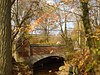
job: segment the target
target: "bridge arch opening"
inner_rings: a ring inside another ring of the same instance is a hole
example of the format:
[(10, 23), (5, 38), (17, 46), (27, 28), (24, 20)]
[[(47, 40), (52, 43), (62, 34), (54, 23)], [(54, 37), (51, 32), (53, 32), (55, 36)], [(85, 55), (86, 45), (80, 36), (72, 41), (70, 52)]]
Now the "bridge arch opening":
[[(40, 60), (33, 64), (33, 71), (34, 75), (49, 75), (50, 73), (54, 73), (56, 71), (58, 71), (60, 66), (64, 65), (64, 58), (63, 57), (55, 56), (51, 56), (44, 58)], [(56, 75), (57, 74), (55, 74), (55, 75)]]

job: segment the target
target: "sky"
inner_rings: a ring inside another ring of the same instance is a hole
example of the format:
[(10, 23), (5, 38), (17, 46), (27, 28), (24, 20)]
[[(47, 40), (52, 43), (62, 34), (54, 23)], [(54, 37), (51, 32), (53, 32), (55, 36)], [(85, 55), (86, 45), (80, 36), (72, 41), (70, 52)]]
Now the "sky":
[(52, 5), (56, 2), (60, 2), (60, 0), (46, 0), (48, 4)]

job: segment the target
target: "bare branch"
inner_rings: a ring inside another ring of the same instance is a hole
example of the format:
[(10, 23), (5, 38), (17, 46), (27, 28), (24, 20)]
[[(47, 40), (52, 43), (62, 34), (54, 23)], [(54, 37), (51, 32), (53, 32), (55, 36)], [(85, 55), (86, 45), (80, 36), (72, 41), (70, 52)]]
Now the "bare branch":
[(11, 7), (13, 5), (16, 0), (11, 0)]

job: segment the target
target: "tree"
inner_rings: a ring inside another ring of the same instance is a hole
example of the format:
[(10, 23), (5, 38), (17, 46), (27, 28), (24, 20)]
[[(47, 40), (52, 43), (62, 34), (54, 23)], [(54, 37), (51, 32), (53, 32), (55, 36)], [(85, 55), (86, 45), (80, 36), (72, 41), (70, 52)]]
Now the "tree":
[(91, 39), (92, 33), (91, 26), (89, 18), (89, 14), (88, 1), (87, 0), (85, 1), (81, 1), (82, 9), (83, 16), (82, 17), (83, 24), (85, 29), (85, 33), (87, 38), (87, 46), (90, 48), (92, 48), (93, 42), (92, 37)]
[[(52, 13), (49, 14), (45, 16), (47, 17), (41, 19), (45, 19), (43, 20), (42, 20), (40, 24), (39, 23), (37, 27), (34, 28), (37, 30), (41, 30), (41, 34), (45, 37), (44, 39), (45, 41), (43, 42), (49, 42), (49, 38), (50, 32), (57, 28), (58, 26), (56, 24), (57, 18), (56, 14)], [(45, 12), (45, 14), (46, 14), (46, 13)]]
[(34, 22), (35, 30), (35, 32), (38, 32), (45, 37), (44, 38), (43, 40), (45, 40), (42, 42), (49, 42), (49, 38), (50, 32), (57, 28), (58, 26), (56, 24), (57, 19), (57, 15), (55, 14), (56, 8), (55, 6), (49, 5), (44, 2), (42, 3), (45, 3), (43, 7), (42, 8), (41, 14), (40, 14), (38, 19)]
[[(93, 21), (95, 21), (95, 19), (97, 19), (97, 18), (94, 17), (93, 16), (90, 16), (90, 13), (92, 13), (92, 15), (94, 14), (90, 11), (90, 8), (92, 8), (92, 5), (96, 5), (96, 4), (92, 4), (92, 3), (95, 3), (96, 1), (94, 1), (92, 2), (92, 0), (89, 1), (88, 0), (80, 0), (80, 2), (79, 1), (73, 1), (71, 0), (69, 2), (68, 1), (62, 0), (62, 2), (64, 2), (64, 4), (68, 5), (69, 4), (69, 6), (68, 6), (70, 8), (70, 7), (73, 7), (73, 9), (70, 11), (67, 9), (67, 11), (65, 11), (77, 15), (81, 17), (83, 24), (84, 27), (84, 30), (85, 30), (85, 36), (87, 39), (86, 43), (89, 48), (92, 48), (94, 44), (94, 42), (93, 42), (93, 38), (91, 38), (93, 36), (93, 29), (92, 29), (92, 25), (93, 23), (91, 23), (91, 20), (89, 20), (93, 18), (94, 20)], [(98, 22), (98, 19), (97, 22), (95, 22), (97, 24), (97, 23), (100, 23)], [(78, 5), (76, 3), (80, 3)], [(92, 10), (94, 13), (95, 11)], [(69, 3), (69, 2), (71, 2)], [(73, 3), (71, 4), (71, 3)], [(89, 6), (89, 5), (91, 5)], [(74, 6), (74, 7), (73, 6)]]
[(17, 35), (19, 35), (20, 37), (21, 34), (25, 32), (25, 31), (28, 26), (26, 25), (30, 25), (31, 21), (35, 18), (34, 17), (36, 18), (39, 13), (40, 7), (39, 9), (40, 5), (39, 7), (39, 1), (37, 0), (38, 1), (30, 0), (26, 1), (28, 0), (16, 0), (13, 6), (12, 7), (12, 22), (15, 24), (11, 27), (13, 28), (12, 33), (12, 40), (13, 42)]
[[(33, 27), (31, 27), (31, 22), (35, 20), (39, 14), (40, 10), (40, 2), (42, 1), (36, 0), (16, 0), (12, 7), (12, 11), (11, 15), (12, 21), (11, 19), (12, 23), (12, 54), (14, 58), (15, 58), (18, 53), (17, 52), (16, 46), (16, 42), (20, 36), (21, 37), (23, 34), (27, 34), (29, 31), (30, 30), (31, 30)], [(32, 28), (30, 29), (28, 28), (30, 28)]]
[(11, 67), (12, 65), (12, 58), (11, 43), (11, 0), (0, 0), (0, 75), (12, 75), (11, 69), (13, 68)]

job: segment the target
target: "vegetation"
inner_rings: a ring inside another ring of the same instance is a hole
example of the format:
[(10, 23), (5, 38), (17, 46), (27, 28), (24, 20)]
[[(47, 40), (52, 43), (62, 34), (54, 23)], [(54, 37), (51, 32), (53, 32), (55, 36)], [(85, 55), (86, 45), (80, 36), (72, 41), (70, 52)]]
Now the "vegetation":
[[(12, 68), (10, 67), (13, 65), (13, 71), (13, 75), (17, 75), (18, 73), (24, 75), (30, 75), (32, 72), (32, 67), (30, 67), (31, 56), (31, 49), (30, 45), (47, 46), (61, 46), (66, 52), (65, 51), (63, 55), (65, 55), (67, 59), (64, 66), (59, 67), (59, 71), (55, 72), (58, 75), (73, 75), (71, 74), (78, 75), (98, 75), (100, 72), (99, 67), (100, 69), (100, 0), (0, 0), (0, 51), (0, 75), (11, 75)], [(52, 51), (51, 49), (50, 54), (52, 54), (53, 50)], [(12, 57), (13, 59), (13, 64), (12, 63)], [(53, 71), (48, 71), (51, 72)], [(24, 72), (26, 73), (21, 73)]]

